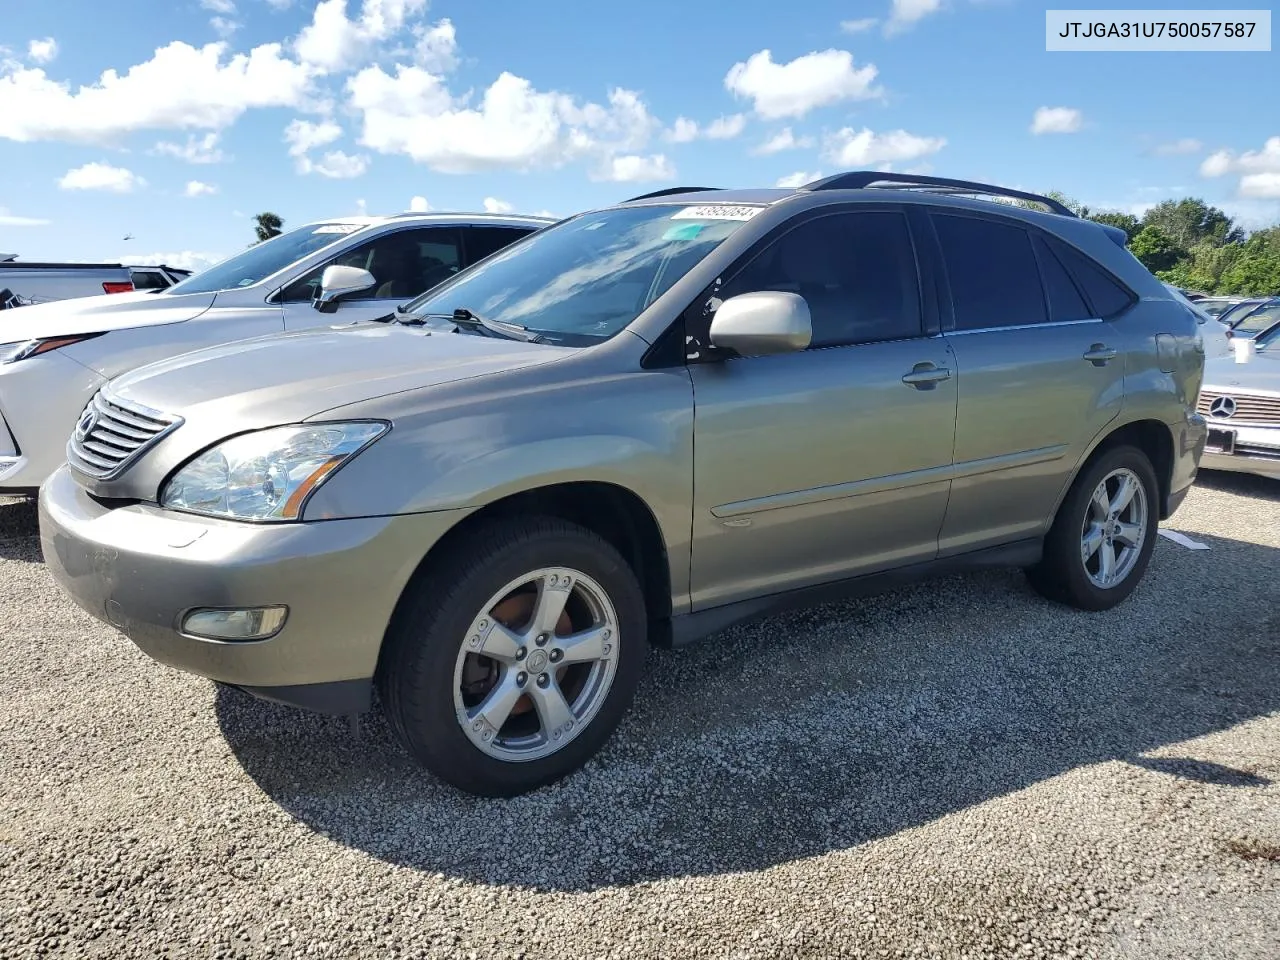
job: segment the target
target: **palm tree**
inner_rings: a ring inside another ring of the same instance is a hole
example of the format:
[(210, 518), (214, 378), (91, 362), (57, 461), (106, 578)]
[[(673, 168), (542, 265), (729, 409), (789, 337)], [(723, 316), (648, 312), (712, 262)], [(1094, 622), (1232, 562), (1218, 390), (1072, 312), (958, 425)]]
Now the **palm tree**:
[(254, 218), (256, 223), (255, 230), (258, 239), (257, 242), (262, 242), (279, 235), (282, 231), (283, 222), (282, 218), (271, 212), (258, 213)]

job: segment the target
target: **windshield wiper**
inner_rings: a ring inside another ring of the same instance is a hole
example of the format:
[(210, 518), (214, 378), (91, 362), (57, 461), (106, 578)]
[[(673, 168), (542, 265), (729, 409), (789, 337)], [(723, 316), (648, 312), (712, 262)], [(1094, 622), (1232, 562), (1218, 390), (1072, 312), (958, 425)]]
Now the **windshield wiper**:
[(499, 321), (487, 319), (466, 308), (457, 308), (449, 318), (458, 326), (468, 326), (474, 329), (480, 329), (504, 338), (533, 343), (542, 342), (540, 336), (521, 325), (504, 321)]
[(406, 312), (397, 306), (393, 313), (371, 319), (375, 322), (389, 323), (393, 322), (406, 325), (417, 326), (423, 325), (425, 321), (425, 316)]

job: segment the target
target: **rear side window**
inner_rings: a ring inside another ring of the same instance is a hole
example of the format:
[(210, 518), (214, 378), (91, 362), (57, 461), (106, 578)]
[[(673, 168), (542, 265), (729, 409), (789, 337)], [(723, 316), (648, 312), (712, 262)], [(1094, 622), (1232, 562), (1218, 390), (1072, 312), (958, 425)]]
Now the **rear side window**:
[(1066, 244), (1058, 241), (1049, 241), (1052, 249), (1074, 278), (1092, 308), (1094, 318), (1108, 318), (1126, 309), (1137, 300), (1132, 293), (1117, 282), (1088, 257)]
[(1093, 315), (1072, 278), (1042, 237), (1034, 236), (1033, 241), (1049, 302), (1051, 322), (1065, 322), (1092, 319)]
[(974, 330), (1045, 323), (1048, 319), (1045, 294), (1040, 278), (1040, 272), (1028, 232), (1019, 226), (969, 217), (933, 214), (950, 287), (956, 330)]

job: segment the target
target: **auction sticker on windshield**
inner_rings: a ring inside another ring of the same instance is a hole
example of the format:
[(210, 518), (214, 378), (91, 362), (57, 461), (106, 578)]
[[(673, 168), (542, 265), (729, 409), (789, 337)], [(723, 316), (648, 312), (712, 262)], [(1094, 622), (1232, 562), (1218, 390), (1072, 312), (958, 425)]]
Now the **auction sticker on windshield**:
[(672, 215), (671, 219), (700, 219), (748, 221), (764, 208), (755, 206), (699, 205), (684, 208)]

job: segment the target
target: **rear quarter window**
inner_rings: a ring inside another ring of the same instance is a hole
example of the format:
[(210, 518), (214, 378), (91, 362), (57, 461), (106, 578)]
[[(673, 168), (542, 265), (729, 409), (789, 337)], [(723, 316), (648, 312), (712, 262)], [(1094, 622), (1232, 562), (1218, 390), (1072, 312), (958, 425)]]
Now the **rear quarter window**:
[(1100, 265), (1073, 247), (1052, 237), (1048, 242), (1053, 251), (1072, 276), (1088, 302), (1094, 317), (1106, 319), (1121, 313), (1137, 301), (1136, 295), (1116, 280)]

